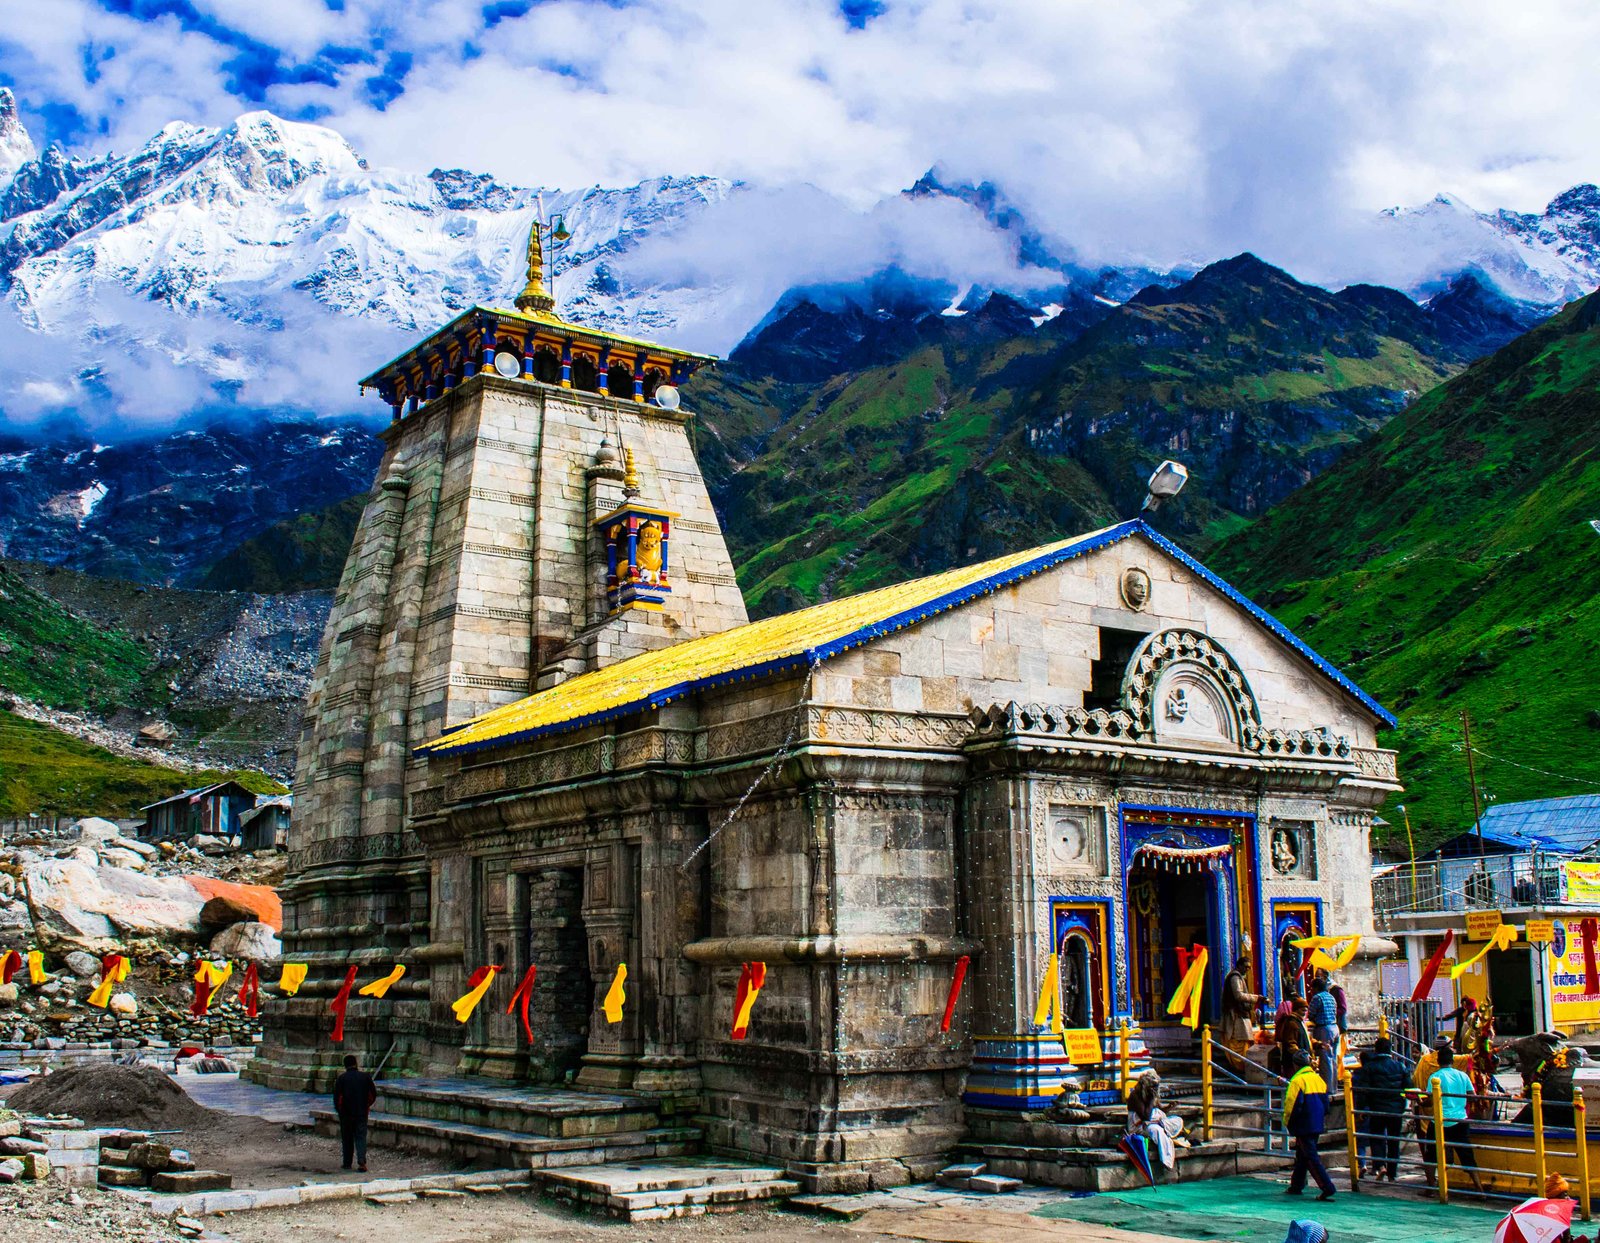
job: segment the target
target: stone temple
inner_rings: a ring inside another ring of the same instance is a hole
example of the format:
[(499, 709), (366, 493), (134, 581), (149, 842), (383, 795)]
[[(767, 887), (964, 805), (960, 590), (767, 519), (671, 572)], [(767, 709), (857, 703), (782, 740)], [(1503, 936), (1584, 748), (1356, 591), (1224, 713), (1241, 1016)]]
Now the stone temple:
[[(285, 955), (312, 968), (300, 995), (267, 1003), (265, 1042), (250, 1074), (279, 1087), (325, 1088), (347, 1051), (383, 1068), (386, 1099), (413, 1082), (467, 1079), (635, 1102), (687, 1147), (780, 1164), (813, 1190), (852, 1189), (927, 1176), (980, 1121), (987, 1137), (1049, 1105), (1066, 1084), (1104, 1093), (1108, 1069), (1032, 1019), (1052, 954), (1063, 1023), (1113, 1053), (1125, 1022), (1141, 1056), (1193, 1038), (1165, 1014), (1184, 946), (1207, 945), (1211, 966), (1201, 1008), (1215, 1022), (1222, 977), (1241, 950), (1252, 950), (1255, 989), (1277, 1005), (1302, 963), (1287, 941), (1308, 933), (1366, 935), (1344, 978), (1360, 1023), (1377, 995), (1368, 852), (1373, 807), (1397, 787), (1393, 753), (1375, 745), (1386, 711), (1266, 613), (1140, 519), (785, 615), (749, 622), (676, 389), (710, 359), (562, 321), (543, 288), (537, 236), (518, 310), (473, 308), (365, 380), (393, 406), (386, 451), (340, 584), (313, 683), (298, 761), (285, 907)], [(353, 998), (342, 1045), (331, 1043), (329, 1002), (349, 965), (371, 980), (399, 962), (408, 973), (382, 1000)], [(747, 961), (768, 969), (744, 1040), (730, 1038), (737, 982)], [(476, 968), (500, 965), (497, 986), (465, 1025), (450, 1010)], [(532, 1044), (505, 1002), (533, 963)], [(624, 962), (628, 1001), (612, 1023), (599, 1003)], [(940, 1029), (957, 959), (971, 964), (948, 1031)]]

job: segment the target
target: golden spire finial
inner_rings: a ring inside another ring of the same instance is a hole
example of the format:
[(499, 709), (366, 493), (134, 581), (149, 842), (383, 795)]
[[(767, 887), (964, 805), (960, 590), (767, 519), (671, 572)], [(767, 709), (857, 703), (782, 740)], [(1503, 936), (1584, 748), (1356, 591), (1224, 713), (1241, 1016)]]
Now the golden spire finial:
[(632, 448), (624, 448), (624, 467), (623, 490), (625, 498), (632, 499), (640, 493), (640, 480), (636, 467)]
[(543, 281), (543, 257), (540, 221), (536, 218), (530, 231), (527, 249), (527, 279), (524, 289), (516, 298), (514, 304), (518, 310), (534, 314), (548, 314), (553, 312), (555, 301), (545, 288)]

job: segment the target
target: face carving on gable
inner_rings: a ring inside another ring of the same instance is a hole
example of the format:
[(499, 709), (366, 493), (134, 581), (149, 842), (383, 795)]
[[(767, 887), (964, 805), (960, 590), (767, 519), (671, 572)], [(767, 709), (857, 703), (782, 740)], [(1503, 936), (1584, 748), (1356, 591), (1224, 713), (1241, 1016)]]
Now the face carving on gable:
[(1151, 593), (1151, 581), (1149, 575), (1140, 567), (1130, 567), (1124, 571), (1120, 584), (1121, 596), (1127, 607), (1135, 611), (1142, 611), (1149, 601)]

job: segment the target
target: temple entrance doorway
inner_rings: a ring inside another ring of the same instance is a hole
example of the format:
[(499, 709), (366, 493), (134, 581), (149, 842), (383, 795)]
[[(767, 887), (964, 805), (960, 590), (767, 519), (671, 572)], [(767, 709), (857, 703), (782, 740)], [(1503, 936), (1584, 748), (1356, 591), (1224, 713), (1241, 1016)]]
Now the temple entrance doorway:
[(1130, 932), (1131, 995), (1134, 1019), (1144, 1028), (1147, 1042), (1154, 1046), (1189, 1042), (1189, 1031), (1179, 1026), (1177, 1017), (1166, 1014), (1167, 1004), (1182, 977), (1178, 950), (1205, 945), (1210, 956), (1201, 1006), (1202, 1021), (1215, 1024), (1220, 1018), (1219, 988), (1228, 966), (1221, 961), (1224, 946), (1219, 935), (1219, 873), (1200, 866), (1189, 872), (1165, 863), (1153, 864), (1138, 857), (1127, 876)]
[(544, 1082), (561, 1082), (568, 1071), (576, 1071), (587, 1048), (595, 988), (589, 967), (588, 935), (582, 913), (583, 891), (583, 867), (546, 868), (528, 875), (528, 961), (537, 965), (538, 974), (530, 1008), (530, 1020), (533, 1031), (534, 1077)]

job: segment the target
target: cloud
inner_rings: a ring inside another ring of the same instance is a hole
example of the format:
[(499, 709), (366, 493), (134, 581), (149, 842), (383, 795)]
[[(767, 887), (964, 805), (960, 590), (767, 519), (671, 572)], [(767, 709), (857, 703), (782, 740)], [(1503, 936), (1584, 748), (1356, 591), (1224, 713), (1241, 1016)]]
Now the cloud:
[(26, 330), (10, 305), (0, 305), (0, 373), (7, 377), (6, 391), (0, 395), (0, 425), (19, 432), (76, 424), (91, 432), (160, 432), (192, 422), (196, 415), (223, 415), (234, 412), (304, 418), (373, 417), (384, 412), (371, 397), (361, 398), (352, 380), (371, 359), (392, 356), (406, 335), (366, 319), (332, 316), (302, 294), (286, 293), (272, 307), (274, 331), (268, 332), (254, 315), (185, 316), (164, 304), (133, 296), (110, 284), (98, 287), (82, 315), (88, 330)]

